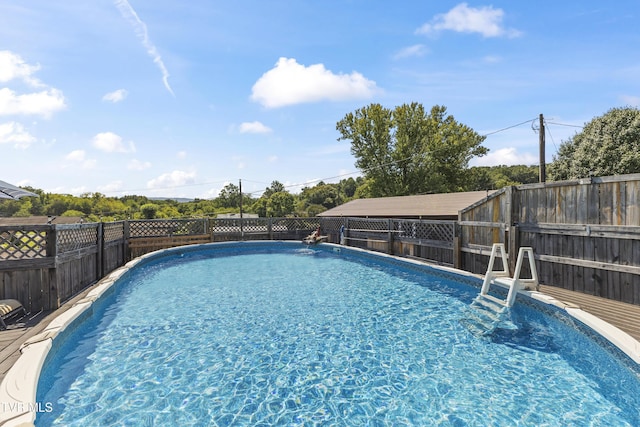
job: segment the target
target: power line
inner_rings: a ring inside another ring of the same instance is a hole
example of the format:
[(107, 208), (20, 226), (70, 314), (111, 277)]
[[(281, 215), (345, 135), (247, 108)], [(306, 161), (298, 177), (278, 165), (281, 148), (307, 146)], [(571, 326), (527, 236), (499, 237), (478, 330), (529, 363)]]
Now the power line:
[[(406, 161), (423, 154), (422, 152), (414, 155), (401, 159), (388, 162), (365, 169), (338, 175), (303, 182), (284, 186), (282, 187), (287, 188), (300, 187), (319, 182), (358, 174), (381, 168)], [(223, 181), (219, 181), (199, 183), (179, 185), (151, 189), (147, 188), (116, 190), (107, 193), (121, 193), (137, 191), (162, 190), (209, 185), (214, 185), (229, 182), (232, 180), (225, 180)], [(538, 118), (534, 118), (503, 128), (481, 135), (485, 137), (492, 135), (535, 121)], [(582, 126), (571, 125), (544, 121), (547, 123), (565, 126), (577, 127), (581, 128)], [(256, 181), (245, 179), (246, 182), (269, 185), (268, 183), (264, 182)], [(263, 192), (265, 190), (257, 190), (246, 194), (252, 195)]]
[(579, 125), (575, 125), (562, 123), (552, 122), (547, 122), (545, 119), (545, 123), (562, 126), (578, 128), (583, 128), (584, 126)]
[(514, 125), (506, 127), (502, 129), (497, 130), (492, 132), (490, 132), (484, 135), (485, 137), (491, 135), (508, 130), (509, 129), (514, 128), (520, 126), (524, 124), (527, 124), (533, 121), (533, 120), (537, 120), (537, 118), (533, 118), (535, 119), (530, 119)]
[[(553, 144), (557, 153), (558, 149), (558, 148), (556, 144), (555, 145), (555, 141), (548, 126), (545, 126), (545, 129), (547, 133), (548, 133), (551, 138)], [(551, 123), (544, 120), (545, 125), (549, 123)]]

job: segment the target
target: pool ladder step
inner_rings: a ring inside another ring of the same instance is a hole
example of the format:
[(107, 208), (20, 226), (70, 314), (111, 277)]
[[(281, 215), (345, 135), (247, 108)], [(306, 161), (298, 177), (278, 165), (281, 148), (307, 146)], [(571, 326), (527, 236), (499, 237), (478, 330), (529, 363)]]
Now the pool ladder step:
[[(532, 247), (521, 247), (519, 250), (514, 277), (510, 276), (505, 248), (503, 243), (495, 243), (492, 247), (488, 268), (479, 294), (470, 305), (469, 317), (463, 321), (472, 332), (477, 335), (487, 335), (491, 333), (498, 327), (512, 329), (517, 327), (508, 320), (510, 309), (513, 306), (518, 290), (537, 287), (538, 279)], [(491, 285), (498, 285), (507, 289), (507, 297), (503, 299), (489, 293)], [(525, 279), (520, 277), (524, 255), (528, 256), (531, 278)], [(495, 259), (500, 256), (502, 263), (502, 270), (494, 271)]]
[[(532, 247), (520, 247), (518, 254), (514, 275), (512, 278), (510, 275), (504, 243), (494, 243), (492, 249), (488, 267), (481, 290), (480, 295), (485, 298), (508, 307), (513, 306), (518, 291), (524, 289), (535, 289), (538, 285), (538, 278), (533, 251)], [(507, 297), (503, 300), (489, 294), (490, 288), (492, 284), (499, 285), (508, 289)], [(524, 259), (527, 254), (531, 274), (531, 278), (520, 278)], [(502, 270), (494, 271), (494, 264), (499, 251), (502, 264)]]
[(481, 336), (491, 334), (498, 326), (511, 328), (515, 327), (511, 322), (507, 322), (509, 313), (509, 308), (502, 304), (500, 300), (490, 295), (478, 295), (470, 305), (467, 316), (462, 322), (474, 335)]

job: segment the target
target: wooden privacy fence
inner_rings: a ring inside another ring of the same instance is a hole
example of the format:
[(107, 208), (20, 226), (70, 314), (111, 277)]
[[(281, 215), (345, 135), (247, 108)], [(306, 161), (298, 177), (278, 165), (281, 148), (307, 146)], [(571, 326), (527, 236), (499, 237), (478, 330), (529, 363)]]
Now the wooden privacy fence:
[[(640, 301), (640, 174), (629, 175), (525, 185), (505, 188), (493, 194), (486, 199), (461, 211), (459, 215), (460, 263), (457, 267), (474, 273), (485, 274), (491, 245), (498, 242), (505, 243), (509, 254), (517, 254), (519, 246), (533, 247), (540, 283), (638, 305)], [(512, 272), (516, 256), (509, 256)]]
[(98, 280), (106, 274), (126, 262), (125, 243), (125, 222), (59, 225), (0, 226), (0, 298), (16, 298), (30, 311), (49, 310), (54, 309), (88, 285)]
[[(448, 265), (477, 274), (485, 274), (493, 243), (504, 243), (509, 254), (517, 254), (520, 247), (531, 246), (534, 250), (536, 265), (541, 283), (611, 299), (640, 305), (640, 174), (625, 176), (507, 187), (460, 211), (458, 221), (446, 221), (388, 218), (274, 218), (133, 220), (108, 223), (0, 227), (0, 298), (17, 298), (31, 311), (56, 309), (65, 300), (133, 258), (154, 250), (189, 244), (237, 240), (301, 240), (319, 226), (330, 242)], [(516, 256), (509, 256), (508, 261), (513, 272)]]

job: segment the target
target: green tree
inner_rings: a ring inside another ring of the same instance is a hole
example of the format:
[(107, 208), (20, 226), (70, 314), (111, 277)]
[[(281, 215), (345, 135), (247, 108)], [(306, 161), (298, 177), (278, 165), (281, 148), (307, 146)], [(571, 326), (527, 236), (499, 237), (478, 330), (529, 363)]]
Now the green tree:
[(265, 190), (262, 196), (265, 197), (269, 198), (272, 194), (286, 191), (285, 186), (281, 183), (279, 181), (275, 180), (276, 181), (272, 181), (271, 185), (265, 189)]
[(265, 197), (260, 197), (259, 199), (255, 201), (251, 207), (251, 211), (258, 214), (259, 217), (266, 217), (267, 215), (267, 204), (269, 199)]
[(371, 197), (463, 191), (468, 178), (468, 164), (472, 157), (485, 155), (488, 151), (482, 144), (484, 138), (467, 126), (456, 121), (452, 115), (446, 115), (446, 106), (434, 106), (428, 114), (422, 105), (418, 103), (400, 105), (392, 110), (383, 107), (379, 104), (372, 104), (348, 114), (336, 124), (336, 128), (341, 136), (337, 139), (351, 141), (351, 153), (356, 157), (356, 165), (371, 183), (368, 187)]
[(270, 217), (284, 217), (294, 212), (295, 205), (295, 201), (294, 196), (287, 192), (283, 191), (272, 194), (268, 199), (266, 205), (267, 210), (266, 214)]
[(81, 211), (75, 210), (67, 210), (60, 216), (67, 217), (78, 217), (83, 218), (85, 217), (85, 213)]
[(216, 200), (220, 207), (229, 208), (240, 208), (240, 191), (239, 186), (229, 183), (221, 190)]
[(582, 131), (577, 133), (569, 139), (562, 142), (552, 162), (549, 166), (549, 179), (556, 180), (578, 179), (593, 176), (606, 176), (640, 172), (640, 110), (632, 107), (614, 108), (603, 115), (595, 118), (585, 125)]
[(469, 179), (465, 189), (468, 191), (499, 189), (507, 186), (534, 183), (539, 181), (539, 166), (514, 165), (510, 166), (502, 165), (497, 166), (485, 167), (472, 167), (469, 171)]
[(357, 188), (357, 182), (354, 178), (350, 177), (351, 178), (341, 180), (339, 184), (340, 190), (344, 197), (348, 199), (353, 197)]
[(325, 184), (321, 182), (311, 188), (303, 188), (301, 196), (305, 198), (307, 203), (310, 204), (321, 205), (326, 209), (330, 209), (340, 204), (339, 187), (334, 184)]
[(71, 202), (73, 197), (69, 195), (55, 194), (51, 194), (49, 198), (46, 208), (46, 215), (58, 216), (70, 209)]
[(160, 208), (161, 207), (154, 203), (148, 203), (141, 206), (140, 209), (143, 218), (146, 219), (152, 219), (156, 218), (158, 212)]

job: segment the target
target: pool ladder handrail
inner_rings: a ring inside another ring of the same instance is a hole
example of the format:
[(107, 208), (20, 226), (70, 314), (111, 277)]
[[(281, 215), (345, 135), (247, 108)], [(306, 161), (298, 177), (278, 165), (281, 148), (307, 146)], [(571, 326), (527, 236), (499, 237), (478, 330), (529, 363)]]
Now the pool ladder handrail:
[[(538, 276), (532, 247), (520, 247), (518, 254), (514, 275), (512, 278), (510, 275), (504, 243), (494, 243), (492, 249), (488, 267), (479, 296), (477, 297), (487, 299), (507, 307), (512, 307), (514, 303), (518, 291), (524, 289), (536, 289), (538, 285)], [(509, 290), (505, 300), (497, 298), (489, 294), (491, 284), (496, 284), (506, 286)], [(531, 278), (520, 278), (523, 261), (525, 254), (528, 256)], [(492, 270), (499, 250), (502, 262), (502, 270), (496, 271)]]

